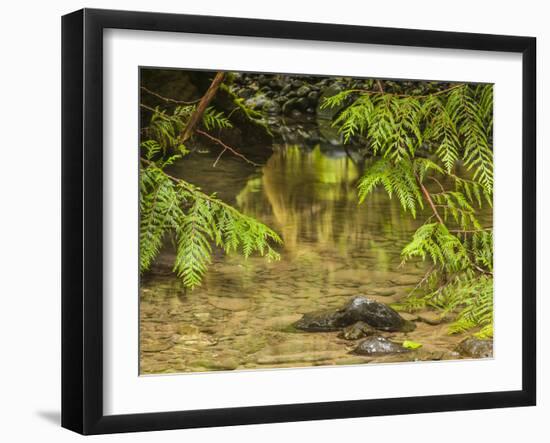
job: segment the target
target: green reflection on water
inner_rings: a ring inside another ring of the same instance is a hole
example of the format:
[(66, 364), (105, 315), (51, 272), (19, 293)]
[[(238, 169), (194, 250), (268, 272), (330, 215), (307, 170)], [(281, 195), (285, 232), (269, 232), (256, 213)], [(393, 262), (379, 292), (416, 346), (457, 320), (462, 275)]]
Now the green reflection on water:
[[(172, 172), (200, 186), (207, 192), (218, 192), (219, 196), (243, 212), (264, 222), (282, 235), (281, 261), (269, 263), (263, 258), (216, 254), (201, 287), (185, 293), (181, 284), (172, 274), (153, 274), (143, 279), (140, 306), (141, 373), (154, 373), (335, 364), (362, 363), (369, 361), (362, 357), (350, 357), (348, 346), (337, 339), (335, 334), (299, 334), (288, 327), (304, 313), (319, 309), (338, 308), (353, 295), (364, 294), (387, 303), (402, 299), (424, 274), (425, 265), (412, 263), (399, 268), (401, 249), (421, 222), (402, 213), (397, 201), (389, 199), (383, 191), (375, 192), (363, 205), (358, 205), (356, 182), (362, 171), (343, 149), (305, 149), (298, 146), (280, 146), (261, 169), (254, 170), (234, 157), (226, 156), (213, 168), (217, 153), (189, 155)], [(412, 339), (423, 343), (426, 352), (450, 349), (456, 339), (446, 335), (444, 327), (437, 329), (419, 326)], [(173, 253), (166, 249), (158, 261), (171, 262)]]
[(280, 233), (284, 241), (284, 251), (296, 255), (331, 250), (344, 258), (354, 251), (375, 253), (378, 258), (377, 266), (386, 270), (390, 264), (390, 259), (398, 250), (393, 247), (393, 255), (386, 251), (389, 241), (399, 241), (414, 228), (414, 222), (408, 217), (402, 217), (400, 210), (386, 195), (377, 193), (363, 205), (359, 206), (356, 189), (356, 182), (361, 172), (353, 160), (342, 151), (332, 151), (327, 155), (318, 147), (311, 151), (306, 151), (297, 146), (288, 146), (276, 151), (261, 171), (261, 177), (251, 177), (235, 199), (240, 210), (269, 224)]

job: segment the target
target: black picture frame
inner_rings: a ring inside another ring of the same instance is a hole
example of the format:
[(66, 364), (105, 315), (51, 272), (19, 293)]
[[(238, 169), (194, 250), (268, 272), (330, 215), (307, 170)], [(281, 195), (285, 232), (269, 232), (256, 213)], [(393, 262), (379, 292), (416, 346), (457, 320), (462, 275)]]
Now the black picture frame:
[[(95, 434), (280, 422), (526, 406), (536, 405), (536, 73), (536, 38), (492, 35), (310, 23), (157, 13), (83, 9), (64, 16), (62, 20), (62, 426), (82, 434)], [(103, 235), (103, 152), (102, 148), (103, 126), (103, 30), (107, 28), (309, 40), (505, 52), (522, 54), (523, 75), (522, 84), (522, 181), (523, 185), (522, 268), (522, 390), (513, 391), (311, 403), (120, 415), (103, 415), (103, 301), (102, 297)]]

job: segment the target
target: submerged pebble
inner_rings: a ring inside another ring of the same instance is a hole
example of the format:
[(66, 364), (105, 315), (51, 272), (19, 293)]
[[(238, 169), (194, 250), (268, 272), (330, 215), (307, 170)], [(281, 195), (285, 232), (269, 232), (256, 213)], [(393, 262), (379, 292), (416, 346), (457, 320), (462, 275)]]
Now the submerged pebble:
[(354, 349), (353, 353), (361, 355), (370, 355), (388, 354), (405, 353), (411, 351), (385, 338), (380, 336), (366, 338), (360, 342), (356, 348)]
[(459, 343), (455, 350), (457, 352), (461, 355), (466, 357), (475, 358), (489, 358), (493, 357), (493, 340), (489, 339), (480, 339), (473, 337), (471, 337), (466, 339)]
[(376, 332), (376, 330), (364, 322), (360, 321), (343, 329), (337, 336), (346, 340), (356, 340), (370, 335), (374, 335)]

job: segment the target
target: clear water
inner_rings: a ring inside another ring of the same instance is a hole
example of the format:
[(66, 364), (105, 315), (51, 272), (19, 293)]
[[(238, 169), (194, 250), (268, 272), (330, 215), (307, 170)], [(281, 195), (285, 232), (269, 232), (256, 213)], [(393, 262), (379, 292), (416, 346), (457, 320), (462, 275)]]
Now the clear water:
[(170, 172), (202, 187), (207, 192), (217, 192), (219, 197), (276, 230), (284, 238), (280, 261), (271, 263), (262, 258), (252, 257), (246, 260), (236, 255), (216, 254), (202, 286), (186, 292), (180, 281), (169, 272), (173, 253), (168, 249), (163, 251), (153, 271), (142, 279), (140, 306), (140, 373), (146, 374), (200, 371), (357, 364), (380, 361), (427, 360), (454, 358), (453, 349), (462, 337), (448, 335), (446, 324), (434, 325), (418, 321), (416, 331), (408, 333), (382, 333), (396, 341), (413, 340), (424, 344), (421, 349), (412, 353), (373, 358), (349, 354), (356, 344), (338, 338), (336, 333), (307, 333), (294, 331), (289, 326), (306, 312), (342, 306), (350, 297), (361, 294), (386, 303), (396, 302), (405, 297), (427, 271), (424, 263), (411, 263), (401, 266), (400, 251), (425, 218), (421, 214), (416, 221), (402, 212), (397, 201), (389, 199), (383, 191), (376, 192), (359, 206), (355, 183), (361, 172), (360, 167), (341, 149), (306, 149), (296, 146), (278, 146), (263, 168), (255, 168), (226, 153), (216, 165), (212, 166), (219, 152), (208, 152), (190, 155)]

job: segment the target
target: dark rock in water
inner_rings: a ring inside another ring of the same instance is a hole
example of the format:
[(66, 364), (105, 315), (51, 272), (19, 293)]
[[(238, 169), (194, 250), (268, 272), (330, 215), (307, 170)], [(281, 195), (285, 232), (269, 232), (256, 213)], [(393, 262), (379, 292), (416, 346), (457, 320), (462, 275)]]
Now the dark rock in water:
[(474, 358), (491, 358), (493, 355), (493, 340), (489, 339), (479, 339), (472, 337), (466, 339), (459, 343), (455, 350), (457, 352), (463, 356)]
[(297, 100), (296, 98), (290, 98), (283, 106), (282, 108), (283, 112), (285, 115), (289, 115), (294, 108)]
[(272, 79), (269, 83), (269, 87), (275, 90), (279, 90), (283, 87), (282, 86), (281, 82), (275, 79)]
[(306, 98), (302, 97), (300, 98), (298, 98), (295, 103), (296, 108), (302, 111), (306, 110), (306, 109), (308, 106), (308, 101)]
[(304, 314), (303, 317), (294, 324), (295, 328), (302, 330), (314, 332), (326, 332), (338, 330), (347, 325), (344, 320), (343, 322), (344, 314), (337, 311), (318, 311)]
[(275, 101), (267, 101), (263, 103), (262, 109), (263, 111), (270, 115), (276, 115), (280, 113), (281, 111), (281, 106)]
[(356, 348), (352, 351), (354, 354), (365, 355), (371, 355), (390, 354), (410, 352), (410, 350), (403, 347), (383, 337), (379, 336), (369, 337), (361, 341)]
[(239, 96), (245, 99), (247, 99), (253, 96), (254, 95), (254, 91), (250, 89), (244, 88), (241, 89), (237, 91), (237, 93)]
[(319, 92), (315, 91), (310, 91), (307, 96), (310, 101), (310, 103), (315, 104), (318, 102), (319, 98)]
[(292, 87), (292, 85), (291, 84), (287, 84), (282, 88), (281, 93), (282, 95), (286, 95), (287, 94), (291, 91)]
[(397, 312), (385, 304), (376, 301), (362, 296), (357, 296), (352, 299), (346, 304), (342, 310), (346, 313), (346, 318), (349, 319), (349, 324), (359, 321), (364, 321), (369, 325), (377, 329), (387, 331), (394, 331), (409, 332), (415, 329), (415, 324), (402, 318)]
[(308, 331), (337, 330), (361, 321), (379, 330), (408, 332), (415, 329), (415, 324), (402, 318), (396, 311), (386, 305), (362, 296), (357, 296), (352, 299), (341, 309), (334, 311), (328, 311), (306, 314), (295, 325), (296, 328)]
[(258, 81), (259, 85), (264, 86), (268, 85), (270, 81), (267, 77), (263, 75), (259, 75), (258, 77)]
[(338, 337), (348, 340), (357, 340), (357, 339), (373, 335), (376, 333), (376, 330), (365, 322), (359, 321), (349, 326), (344, 328), (338, 335)]
[(311, 136), (307, 142), (312, 145), (318, 144), (320, 142), (320, 138), (319, 134), (315, 133), (313, 133), (309, 135)]
[(311, 91), (310, 87), (309, 87), (306, 85), (302, 86), (296, 91), (297, 96), (302, 97), (304, 97), (308, 95)]
[(250, 98), (245, 101), (245, 105), (255, 110), (260, 110), (264, 104), (265, 102), (269, 100), (262, 94), (258, 95), (256, 95)]

